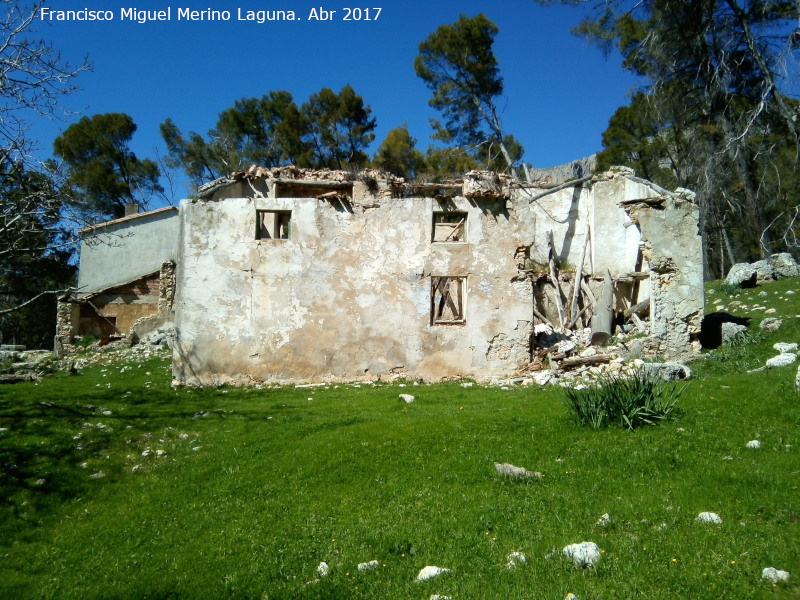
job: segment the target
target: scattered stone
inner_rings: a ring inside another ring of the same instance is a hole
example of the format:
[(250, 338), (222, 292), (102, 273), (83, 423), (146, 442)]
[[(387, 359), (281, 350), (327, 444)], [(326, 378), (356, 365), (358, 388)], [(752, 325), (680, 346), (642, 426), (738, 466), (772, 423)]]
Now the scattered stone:
[(781, 354), (785, 353), (796, 352), (798, 348), (798, 343), (790, 343), (780, 342), (775, 344), (774, 344), (773, 348)]
[(728, 343), (736, 336), (747, 332), (747, 327), (733, 322), (726, 322), (721, 325), (721, 331), (722, 343), (723, 345)]
[(580, 568), (593, 568), (601, 557), (601, 553), (597, 545), (593, 542), (583, 542), (566, 546), (563, 550), (563, 555), (572, 560), (574, 566)]
[(782, 353), (775, 357), (773, 357), (767, 360), (766, 365), (767, 368), (778, 368), (786, 366), (795, 363), (797, 359), (797, 355), (793, 353)]
[(462, 383), (461, 386), (463, 388), (469, 388), (474, 386), (474, 383), (472, 382), (465, 382), (467, 383)]
[(778, 311), (774, 308), (770, 308), (766, 310), (765, 309), (764, 314), (774, 314)]
[(800, 392), (800, 369), (799, 367), (795, 380), (795, 387), (796, 391)]
[(746, 445), (746, 448), (751, 449), (758, 449), (762, 446), (759, 440), (751, 440), (753, 441), (749, 441)]
[(131, 472), (134, 473), (138, 471), (141, 467), (141, 466), (137, 464), (132, 467)]
[(532, 374), (533, 381), (541, 386), (544, 386), (551, 381), (552, 377), (552, 373), (549, 371), (542, 371)]
[(452, 599), (448, 596), (441, 595), (437, 594), (432, 594), (434, 595), (431, 595), (429, 600), (450, 600)]
[(772, 332), (777, 331), (782, 325), (782, 320), (772, 317), (761, 320), (760, 327), (763, 331)]
[(666, 381), (672, 381), (685, 380), (691, 378), (691, 369), (683, 364), (677, 363), (645, 363), (643, 366), (645, 372), (649, 375), (657, 376)]
[(425, 581), (436, 577), (442, 574), (451, 572), (450, 570), (445, 568), (441, 568), (436, 566), (425, 566), (418, 574), (416, 580), (418, 582)]
[(756, 268), (748, 263), (738, 263), (732, 266), (725, 280), (725, 284), (747, 288), (755, 287), (758, 273)]
[(760, 297), (767, 297), (768, 295), (769, 294), (765, 291), (761, 291), (758, 295)]
[(785, 292), (787, 295), (795, 295), (796, 292), (792, 290), (789, 290)]
[(526, 563), (526, 557), (523, 553), (514, 551), (507, 558), (507, 567), (510, 571), (514, 569), (521, 565)]
[(359, 563), (357, 567), (358, 571), (362, 572), (375, 569), (379, 567), (379, 563), (377, 560), (373, 560), (366, 563)]
[(786, 571), (779, 570), (773, 567), (769, 567), (762, 570), (762, 579), (767, 579), (771, 584), (776, 584), (780, 582), (788, 582), (790, 578), (790, 573)]
[(497, 473), (502, 476), (514, 479), (542, 479), (543, 475), (538, 472), (531, 472), (524, 468), (515, 466), (508, 463), (494, 463)]
[(317, 569), (317, 573), (318, 573), (320, 577), (325, 577), (328, 575), (329, 571), (329, 567), (327, 563), (323, 561), (318, 565)]
[(407, 394), (401, 394), (400, 393), (399, 398), (408, 404), (414, 402), (415, 398), (413, 395)]
[(609, 514), (609, 513), (604, 513), (598, 520), (595, 525), (598, 527), (605, 527), (611, 524), (611, 518)]
[(101, 471), (94, 473), (89, 476), (92, 479), (100, 479), (105, 477), (105, 474)]
[(710, 512), (702, 512), (697, 516), (696, 521), (713, 524), (722, 524), (723, 522), (721, 518), (716, 513)]
[(556, 345), (557, 351), (561, 353), (569, 354), (571, 352), (576, 349), (576, 344), (572, 340), (566, 339), (559, 341)]

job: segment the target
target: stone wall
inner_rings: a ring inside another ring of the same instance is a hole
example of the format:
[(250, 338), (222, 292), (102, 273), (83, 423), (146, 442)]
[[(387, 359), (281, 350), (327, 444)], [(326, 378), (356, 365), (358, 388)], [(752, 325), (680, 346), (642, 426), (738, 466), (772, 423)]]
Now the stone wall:
[(704, 310), (704, 295), (701, 239), (699, 232), (699, 206), (693, 202), (693, 194), (669, 194), (640, 200), (631, 200), (626, 203), (626, 209), (642, 233), (641, 250), (651, 272), (651, 329), (658, 346), (658, 355), (670, 359), (683, 359), (698, 352), (700, 348), (698, 338)]
[[(176, 301), (176, 336), (173, 365), (175, 379), (188, 384), (325, 381), (396, 376), (434, 380), (452, 377), (484, 378), (510, 375), (530, 362), (534, 317), (534, 285), (520, 273), (520, 263), (547, 264), (547, 239), (552, 233), (558, 264), (574, 267), (589, 235), (585, 273), (607, 268), (619, 276), (636, 268), (640, 233), (619, 203), (640, 189), (620, 175), (603, 179), (593, 185), (545, 193), (547, 188), (520, 187), (494, 174), (468, 174), (461, 186), (403, 186), (395, 180), (369, 180), (335, 172), (293, 173), (299, 180), (288, 179), (285, 172), (260, 171), (253, 179), (233, 178), (205, 188), (198, 199), (181, 202)], [(448, 230), (457, 234), (448, 242)]]

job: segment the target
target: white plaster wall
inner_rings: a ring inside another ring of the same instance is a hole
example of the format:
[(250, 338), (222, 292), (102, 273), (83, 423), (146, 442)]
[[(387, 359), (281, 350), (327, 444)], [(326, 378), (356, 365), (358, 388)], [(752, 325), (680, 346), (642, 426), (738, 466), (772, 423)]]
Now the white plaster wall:
[(619, 204), (624, 201), (655, 197), (654, 192), (646, 186), (633, 182), (622, 176), (618, 176), (611, 179), (599, 181), (592, 188), (592, 221), (591, 256), (594, 275), (603, 277), (607, 268), (613, 277), (635, 271), (641, 233)]
[[(284, 381), (346, 379), (400, 372), (414, 378), (437, 379), (450, 376), (507, 373), (527, 362), (531, 316), (530, 283), (512, 281), (517, 272), (513, 258), (515, 250), (532, 233), (503, 204), (473, 203), (461, 197), (443, 207), (431, 198), (384, 199), (377, 209), (352, 206), (352, 212), (336, 210), (329, 202), (313, 199), (232, 198), (219, 201), (184, 201), (181, 205), (181, 236), (176, 303), (177, 339), (174, 364), (176, 378), (188, 383), (264, 380)], [(466, 325), (431, 325), (431, 275), (467, 276)], [(467, 210), (467, 243), (431, 243), (433, 210)], [(254, 240), (256, 209), (292, 210), (291, 240)]]
[[(618, 203), (649, 190), (630, 189), (624, 177), (616, 177), (587, 189), (565, 189), (531, 202), (534, 193), (522, 189), (507, 201), (475, 201), (459, 196), (451, 199), (374, 197), (358, 203), (365, 190), (356, 190), (356, 203), (344, 206), (313, 198), (273, 198), (274, 186), (243, 187), (240, 183), (222, 190), (211, 200), (184, 201), (181, 205), (176, 306), (177, 339), (174, 350), (174, 375), (180, 381), (191, 384), (262, 381), (284, 382), (346, 380), (400, 373), (410, 378), (433, 380), (454, 376), (480, 377), (507, 376), (528, 363), (532, 322), (532, 283), (520, 276), (514, 256), (520, 247), (530, 247), (530, 258), (546, 264), (548, 232), (552, 231), (558, 263), (575, 267), (585, 240), (586, 222), (591, 222), (591, 238), (584, 270), (601, 275), (606, 267), (615, 275), (634, 270), (641, 233)], [(467, 277), (465, 325), (431, 325), (431, 275)], [(433, 211), (467, 211), (466, 243), (431, 243)], [(291, 240), (254, 240), (256, 210), (292, 210)], [(236, 193), (256, 196), (234, 197)]]
[(81, 243), (78, 286), (80, 295), (110, 288), (158, 271), (163, 262), (176, 259), (178, 250), (179, 220), (177, 210), (170, 210), (151, 214), (146, 214), (114, 224), (105, 225), (83, 234)]

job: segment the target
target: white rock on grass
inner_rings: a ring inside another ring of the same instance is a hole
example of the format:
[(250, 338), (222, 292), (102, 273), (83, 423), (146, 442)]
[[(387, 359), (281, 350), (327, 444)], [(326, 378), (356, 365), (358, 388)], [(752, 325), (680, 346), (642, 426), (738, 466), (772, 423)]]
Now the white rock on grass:
[(416, 398), (412, 395), (408, 394), (401, 394), (400, 393), (399, 398), (408, 404), (412, 403), (415, 399)]
[(795, 352), (798, 350), (798, 343), (792, 343), (780, 342), (775, 344), (774, 344), (773, 348), (781, 354)]
[(448, 596), (441, 595), (437, 594), (434, 594), (430, 596), (430, 600), (450, 600), (452, 599)]
[(526, 563), (527, 560), (525, 555), (523, 553), (514, 551), (507, 558), (507, 569), (512, 570)]
[(715, 513), (711, 512), (702, 512), (697, 516), (696, 521), (713, 524), (722, 524), (723, 522), (719, 515)]
[(786, 571), (779, 570), (773, 567), (769, 567), (762, 570), (762, 579), (767, 579), (771, 584), (776, 584), (780, 582), (788, 582), (790, 578), (790, 573)]
[(318, 573), (320, 577), (325, 577), (328, 575), (329, 571), (329, 567), (327, 563), (323, 561), (318, 565), (317, 570)]
[(543, 371), (533, 374), (532, 378), (535, 383), (541, 386), (543, 386), (550, 382), (552, 378), (552, 373), (548, 371)]
[(358, 571), (362, 572), (375, 569), (379, 567), (379, 563), (377, 560), (373, 560), (365, 563), (359, 563), (357, 567)]
[(764, 318), (760, 324), (760, 328), (765, 331), (777, 331), (782, 325), (782, 320), (775, 318)]
[(795, 363), (797, 359), (797, 355), (793, 353), (782, 353), (775, 357), (773, 357), (767, 360), (766, 363), (767, 368), (777, 368), (789, 365)]
[(515, 479), (542, 479), (543, 475), (538, 472), (531, 472), (524, 468), (515, 466), (508, 463), (494, 463), (497, 473), (502, 476)]
[(583, 542), (566, 546), (563, 550), (563, 555), (571, 559), (575, 567), (584, 568), (592, 568), (601, 559), (601, 553), (597, 545), (593, 542)]
[(598, 520), (595, 525), (599, 527), (605, 527), (611, 524), (611, 518), (609, 514), (609, 513), (604, 513)]
[(425, 566), (419, 573), (417, 576), (416, 581), (420, 582), (428, 580), (436, 577), (444, 573), (448, 573), (451, 571), (449, 569), (437, 567), (438, 566)]
[(799, 367), (795, 380), (795, 385), (796, 391), (800, 392), (800, 369)]
[(758, 449), (762, 446), (759, 440), (751, 440), (746, 444), (746, 448), (751, 449)]

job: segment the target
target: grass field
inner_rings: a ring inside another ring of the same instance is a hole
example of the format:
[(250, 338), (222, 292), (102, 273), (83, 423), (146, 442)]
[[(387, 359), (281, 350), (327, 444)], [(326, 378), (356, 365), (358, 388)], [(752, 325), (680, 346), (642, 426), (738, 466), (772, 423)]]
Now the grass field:
[[(0, 387), (0, 598), (378, 598), (429, 599), (434, 593), (456, 599), (556, 599), (575, 594), (580, 600), (620, 598), (800, 598), (800, 396), (794, 391), (795, 366), (749, 375), (743, 371), (762, 365), (777, 341), (800, 341), (800, 280), (786, 280), (731, 298), (717, 291), (707, 297), (777, 308), (785, 326), (748, 344), (714, 352), (693, 366), (696, 375), (681, 398), (679, 420), (631, 432), (615, 427), (599, 431), (576, 428), (568, 418), (557, 389), (462, 387), (457, 384), (332, 386), (307, 389), (171, 389), (168, 357), (88, 366), (76, 376), (56, 375), (41, 383)], [(594, 571), (575, 570), (560, 554), (565, 545), (583, 541), (597, 542), (604, 556)], [(498, 478), (493, 462), (507, 462), (543, 473), (543, 479), (523, 482)], [(793, 573), (788, 585), (761, 582), (762, 569), (772, 566)], [(452, 570), (423, 584), (414, 579), (426, 564)], [(509, 553), (524, 552), (528, 562), (513, 570), (505, 568)], [(695, 522), (702, 510), (720, 514), (721, 526)], [(319, 579), (316, 569), (322, 560), (330, 566), (329, 576)], [(359, 573), (357, 564), (374, 560), (379, 568)], [(604, 512), (612, 517), (608, 527), (595, 525)], [(763, 311), (755, 311), (751, 332), (756, 333)], [(415, 395), (409, 406), (397, 398), (401, 392)], [(763, 445), (756, 451), (744, 446), (755, 438)]]

